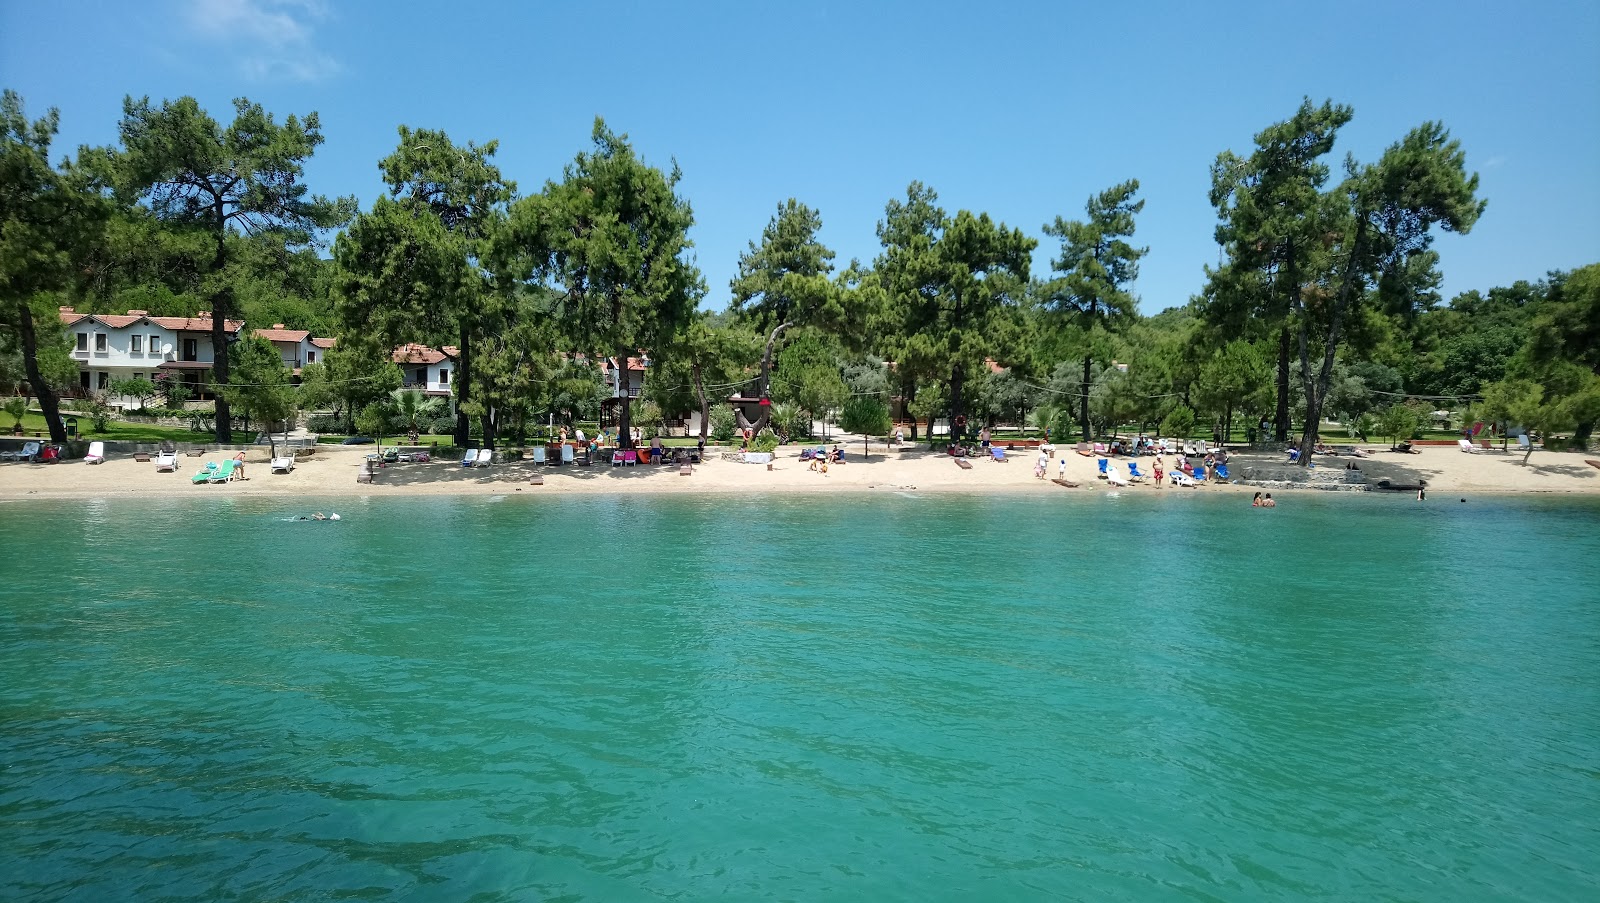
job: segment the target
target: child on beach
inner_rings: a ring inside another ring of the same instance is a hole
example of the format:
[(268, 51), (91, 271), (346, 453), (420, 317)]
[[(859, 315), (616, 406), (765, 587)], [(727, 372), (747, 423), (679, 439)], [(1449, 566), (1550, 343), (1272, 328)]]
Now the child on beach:
[(1058, 465), (1058, 475), (1057, 479), (1060, 480), (1065, 481), (1066, 475), (1066, 461), (1064, 458), (1059, 460)]

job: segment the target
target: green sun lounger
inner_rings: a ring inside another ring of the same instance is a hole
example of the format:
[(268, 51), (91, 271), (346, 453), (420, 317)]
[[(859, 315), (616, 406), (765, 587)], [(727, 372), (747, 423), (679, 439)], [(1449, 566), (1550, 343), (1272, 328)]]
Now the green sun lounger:
[(197, 484), (207, 482), (217, 469), (216, 462), (207, 462), (205, 466), (191, 477), (191, 484)]
[(209, 482), (214, 483), (222, 483), (231, 479), (236, 467), (237, 463), (234, 459), (229, 459), (222, 462), (221, 466), (217, 470), (210, 474)]

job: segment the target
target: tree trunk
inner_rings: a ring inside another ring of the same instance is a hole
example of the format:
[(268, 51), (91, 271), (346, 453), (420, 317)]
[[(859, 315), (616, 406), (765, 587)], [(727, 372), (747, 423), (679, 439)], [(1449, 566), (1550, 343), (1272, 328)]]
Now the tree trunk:
[(65, 428), (60, 415), (58, 399), (53, 387), (46, 382), (38, 365), (38, 345), (31, 307), (21, 302), (18, 320), (18, 330), (21, 337), (25, 371), (34, 395), (38, 400), (53, 443), (62, 444), (66, 442)]
[(1289, 436), (1290, 422), (1289, 396), (1291, 363), (1290, 330), (1287, 318), (1280, 331), (1278, 355), (1277, 392), (1274, 432), (1275, 441), (1286, 442)]
[(482, 431), (482, 447), (493, 449), (496, 435), (495, 425), (492, 413), (487, 407), (480, 417), (480, 423)]
[(1229, 402), (1225, 407), (1223, 425), (1222, 440), (1219, 444), (1220, 447), (1225, 447), (1231, 436), (1232, 402)]
[(1307, 406), (1306, 427), (1303, 431), (1300, 443), (1300, 465), (1308, 466), (1319, 428), (1323, 404), (1331, 378), (1343, 317), (1354, 295), (1368, 222), (1364, 215), (1359, 221), (1346, 267), (1345, 277), (1333, 310), (1322, 363), (1315, 383), (1310, 382), (1304, 328), (1302, 324), (1301, 343), (1302, 370), (1307, 381)]
[[(783, 331), (792, 326), (791, 322), (784, 322), (774, 328), (769, 335), (762, 358), (760, 376), (760, 398), (770, 400), (770, 378), (776, 340)], [(756, 434), (766, 427), (770, 418), (770, 404), (759, 405), (760, 411), (755, 422), (750, 425), (752, 433)]]
[[(958, 443), (964, 430), (960, 426), (963, 414), (962, 405), (963, 378), (964, 374), (959, 363), (952, 367), (950, 383), (950, 440), (952, 444)], [(930, 423), (930, 437), (933, 430)]]
[[(626, 349), (619, 349), (617, 356), (617, 371), (616, 396), (620, 403), (618, 422), (619, 440), (618, 446), (623, 449), (634, 449), (631, 433), (631, 399), (627, 383), (627, 369), (628, 353)], [(766, 415), (763, 410), (763, 420)]]
[(700, 416), (699, 439), (703, 445), (708, 438), (709, 422), (709, 402), (704, 387), (702, 365), (697, 361), (692, 364), (692, 375), (699, 403)]
[[(231, 444), (231, 408), (224, 392), (230, 381), (230, 358), (225, 319), (231, 307), (231, 289), (225, 282), (211, 299), (211, 339), (213, 354), (213, 387), (215, 399), (215, 437), (218, 444)], [(219, 279), (225, 279), (223, 272), (226, 266), (225, 225), (218, 210), (216, 245), (213, 264), (213, 275)]]
[(1083, 361), (1083, 369), (1082, 384), (1080, 390), (1080, 425), (1082, 437), (1082, 441), (1088, 442), (1092, 439), (1089, 418), (1089, 394), (1091, 375), (1092, 356), (1086, 355)]
[(470, 361), (470, 334), (468, 325), (464, 321), (459, 327), (459, 354), (455, 376), (456, 382), (456, 422), (453, 440), (457, 447), (466, 448), (470, 441), (470, 419), (462, 407), (469, 401), (471, 372)]

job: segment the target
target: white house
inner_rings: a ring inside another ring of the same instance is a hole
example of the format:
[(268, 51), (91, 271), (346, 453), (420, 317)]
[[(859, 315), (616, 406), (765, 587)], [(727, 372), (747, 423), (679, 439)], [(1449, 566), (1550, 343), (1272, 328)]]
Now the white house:
[(394, 348), (391, 360), (401, 368), (404, 387), (420, 389), (426, 396), (447, 397), (451, 396), (451, 383), (455, 370), (455, 361), (458, 350), (451, 346), (445, 346), (441, 349), (434, 349), (422, 344), (411, 343)]
[[(193, 317), (151, 317), (146, 311), (132, 310), (125, 315), (91, 314), (78, 313), (72, 307), (61, 307), (58, 314), (73, 344), (72, 354), (80, 366), (80, 388), (87, 392), (108, 392), (111, 382), (132, 378), (155, 380), (162, 373), (188, 384), (195, 397), (205, 394), (209, 372), (216, 357), (211, 338), (212, 319), (208, 311)], [(223, 324), (228, 334), (237, 337), (243, 326), (243, 321), (228, 320)], [(138, 403), (138, 399), (110, 397), (108, 402), (129, 407)]]
[(307, 364), (319, 362), (328, 348), (333, 344), (333, 340), (312, 337), (310, 331), (286, 329), (283, 323), (276, 323), (269, 329), (254, 329), (254, 334), (269, 340), (279, 352), (283, 363), (295, 376), (299, 376), (302, 368)]

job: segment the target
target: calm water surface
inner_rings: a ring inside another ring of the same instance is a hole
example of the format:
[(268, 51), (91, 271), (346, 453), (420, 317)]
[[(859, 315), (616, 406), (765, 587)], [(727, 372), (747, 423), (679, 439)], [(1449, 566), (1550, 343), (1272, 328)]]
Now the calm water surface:
[(1254, 512), (1237, 498), (1098, 496), (549, 499), (525, 493), (484, 500), (341, 500), (339, 524), (295, 522), (282, 501), (205, 499), (0, 503), (0, 897), (21, 900), (399, 899), (404, 900), (1594, 900), (1600, 885), (1600, 505), (1580, 502), (1313, 497)]

